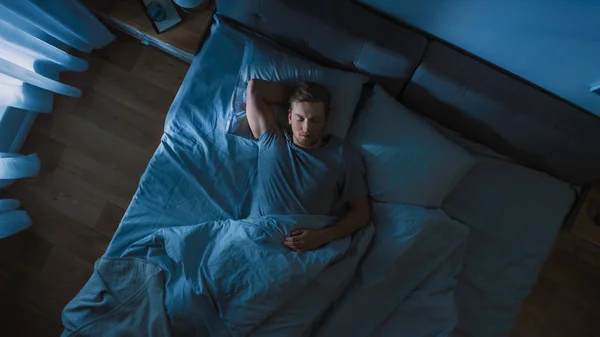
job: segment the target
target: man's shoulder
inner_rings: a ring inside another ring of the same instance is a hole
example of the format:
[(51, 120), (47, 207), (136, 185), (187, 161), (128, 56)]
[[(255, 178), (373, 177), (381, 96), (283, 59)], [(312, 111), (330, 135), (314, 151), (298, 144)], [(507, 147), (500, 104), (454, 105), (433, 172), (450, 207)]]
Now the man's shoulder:
[(331, 135), (329, 141), (328, 145), (332, 146), (331, 147), (339, 150), (341, 154), (347, 153), (354, 154), (358, 154), (358, 151), (354, 145), (353, 145), (348, 141), (340, 138), (334, 135)]
[(361, 158), (359, 152), (351, 143), (336, 136), (331, 135), (328, 141), (327, 146), (329, 149), (329, 155), (336, 158), (334, 160), (338, 162), (341, 166), (351, 165), (357, 162)]
[(336, 149), (341, 150), (345, 148), (346, 146), (346, 142), (342, 139), (334, 135), (328, 135), (327, 144), (326, 146), (332, 149)]
[(257, 144), (261, 147), (268, 147), (277, 144), (282, 145), (286, 145), (286, 136), (281, 128), (277, 127), (273, 127), (268, 129), (261, 135), (256, 139)]
[(340, 150), (340, 155), (343, 161), (347, 165), (354, 165), (362, 163), (362, 157), (359, 150), (351, 143), (346, 140), (342, 140), (338, 138), (340, 142), (339, 148)]

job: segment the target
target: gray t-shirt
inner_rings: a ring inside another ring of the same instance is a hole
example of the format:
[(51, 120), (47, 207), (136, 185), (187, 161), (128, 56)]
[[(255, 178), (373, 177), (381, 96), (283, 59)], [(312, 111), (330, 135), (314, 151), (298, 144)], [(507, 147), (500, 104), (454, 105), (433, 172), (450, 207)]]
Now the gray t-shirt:
[(342, 140), (330, 135), (322, 147), (306, 149), (295, 145), (291, 140), (281, 129), (267, 131), (257, 139), (259, 149), (256, 194), (252, 205), (251, 216), (261, 216), (271, 214), (303, 214), (326, 215), (341, 215), (347, 201), (353, 200), (367, 195), (367, 188), (364, 175), (365, 169), (361, 158), (357, 151), (348, 145), (343, 144)]

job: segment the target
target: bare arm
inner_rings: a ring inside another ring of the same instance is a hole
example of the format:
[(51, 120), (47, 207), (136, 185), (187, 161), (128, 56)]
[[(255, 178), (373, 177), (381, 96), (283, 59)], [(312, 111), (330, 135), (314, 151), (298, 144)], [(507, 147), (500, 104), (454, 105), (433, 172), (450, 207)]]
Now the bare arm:
[(257, 79), (253, 79), (248, 82), (246, 93), (246, 112), (249, 125), (254, 137), (258, 138), (265, 132), (276, 125), (275, 121), (273, 105), (286, 103), (291, 93), (291, 88), (281, 83), (273, 82)]
[(349, 210), (336, 224), (328, 228), (318, 231), (323, 238), (324, 244), (347, 236), (367, 225), (370, 219), (370, 205), (367, 197), (366, 196), (349, 202)]
[(370, 206), (367, 196), (349, 202), (349, 210), (336, 224), (328, 228), (321, 230), (302, 229), (293, 231), (289, 237), (285, 238), (284, 245), (296, 251), (305, 251), (315, 249), (327, 243), (347, 236), (353, 233), (368, 224), (370, 217)]

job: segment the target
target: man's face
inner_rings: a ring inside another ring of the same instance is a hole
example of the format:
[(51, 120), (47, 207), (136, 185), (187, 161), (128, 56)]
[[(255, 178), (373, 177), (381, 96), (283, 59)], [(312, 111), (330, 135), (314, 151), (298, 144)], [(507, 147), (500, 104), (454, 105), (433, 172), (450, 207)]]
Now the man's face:
[(292, 128), (293, 136), (293, 140), (296, 145), (309, 148), (312, 147), (317, 147), (321, 145), (324, 130), (326, 123), (325, 105), (321, 102), (292, 102), (290, 108), (288, 116), (288, 121)]

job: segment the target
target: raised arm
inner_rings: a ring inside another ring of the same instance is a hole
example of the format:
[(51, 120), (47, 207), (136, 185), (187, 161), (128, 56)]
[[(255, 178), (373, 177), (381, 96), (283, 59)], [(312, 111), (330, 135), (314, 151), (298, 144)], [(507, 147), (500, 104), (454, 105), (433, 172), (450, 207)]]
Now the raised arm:
[(257, 79), (253, 79), (248, 82), (246, 93), (246, 112), (249, 125), (254, 137), (258, 138), (268, 129), (276, 126), (274, 111), (274, 105), (287, 103), (289, 97), (291, 93), (292, 89), (284, 84)]

